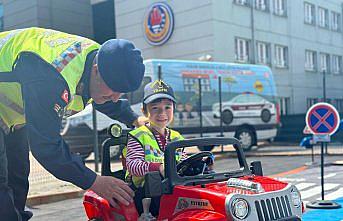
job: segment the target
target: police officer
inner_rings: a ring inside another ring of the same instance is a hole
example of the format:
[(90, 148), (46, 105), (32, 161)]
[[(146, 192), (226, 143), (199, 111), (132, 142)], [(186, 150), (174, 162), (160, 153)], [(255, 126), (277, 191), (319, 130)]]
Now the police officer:
[(121, 94), (133, 91), (140, 86), (145, 70), (141, 53), (130, 41), (119, 39), (108, 40), (101, 46), (92, 40), (85, 38), (53, 30), (38, 28), (27, 28), (0, 33), (0, 200), (0, 220), (28, 220), (33, 215), (24, 209), (28, 191), (29, 161), (29, 146), (34, 157), (51, 173), (59, 179), (70, 182), (83, 189), (90, 189), (106, 199), (113, 205), (119, 202), (126, 204), (132, 202), (133, 192), (125, 183), (118, 179), (111, 177), (99, 176), (91, 170), (85, 167), (80, 157), (71, 154), (67, 145), (60, 135), (61, 121), (65, 112), (77, 112), (82, 110), (86, 104), (92, 100), (95, 108), (113, 119), (117, 119), (128, 125), (140, 125), (144, 123), (142, 118), (133, 113), (127, 101), (120, 99)]

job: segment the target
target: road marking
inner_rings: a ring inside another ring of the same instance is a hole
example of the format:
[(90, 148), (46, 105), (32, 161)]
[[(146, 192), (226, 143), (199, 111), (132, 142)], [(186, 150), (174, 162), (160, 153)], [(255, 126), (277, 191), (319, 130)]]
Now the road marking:
[[(339, 188), (339, 189), (329, 194), (325, 195), (324, 194), (324, 199), (327, 200), (333, 200), (339, 198), (343, 196), (343, 188)], [(320, 200), (321, 200), (321, 196), (320, 198), (317, 199)]]
[(299, 167), (295, 169), (288, 171), (273, 175), (269, 176), (273, 178), (274, 177), (283, 177), (287, 175), (295, 174), (305, 170), (309, 167), (306, 166), (303, 166)]
[(205, 120), (211, 125), (209, 126), (215, 126), (215, 123), (213, 121), (212, 122), (208, 116), (205, 115), (207, 114), (202, 114), (202, 117), (206, 119)]
[[(325, 174), (324, 178), (328, 178), (336, 176), (336, 173), (330, 173), (326, 175)], [(318, 176), (320, 177), (316, 177), (319, 179), (321, 179), (321, 176)]]
[[(310, 197), (321, 193), (321, 186), (317, 186), (315, 187), (305, 191), (301, 192), (301, 195), (302, 199), (305, 199)], [(324, 185), (324, 191), (327, 191), (335, 188), (341, 184), (336, 184), (328, 183)]]
[(304, 178), (294, 178), (280, 177), (281, 178), (276, 178), (277, 180), (287, 182), (301, 182), (307, 180)]
[(299, 191), (315, 185), (317, 184), (314, 183), (299, 183), (295, 185)]

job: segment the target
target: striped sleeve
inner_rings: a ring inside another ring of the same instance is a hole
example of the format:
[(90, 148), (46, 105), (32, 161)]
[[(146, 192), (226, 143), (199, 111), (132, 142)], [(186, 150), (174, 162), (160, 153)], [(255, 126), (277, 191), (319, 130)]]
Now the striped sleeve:
[(158, 171), (159, 169), (159, 163), (154, 163), (146, 162), (145, 160), (145, 156), (143, 147), (141, 146), (139, 142), (132, 138), (129, 138), (127, 146), (126, 166), (130, 174), (136, 176), (144, 176), (147, 172), (152, 171)]

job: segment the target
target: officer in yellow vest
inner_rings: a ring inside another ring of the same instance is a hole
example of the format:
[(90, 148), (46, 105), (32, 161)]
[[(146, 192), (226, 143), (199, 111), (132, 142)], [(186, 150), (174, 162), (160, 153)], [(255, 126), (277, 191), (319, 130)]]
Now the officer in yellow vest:
[(33, 215), (29, 212), (24, 210), (28, 190), (29, 160), (29, 147), (34, 157), (51, 173), (59, 179), (70, 182), (83, 189), (91, 189), (114, 205), (116, 200), (127, 205), (132, 199), (134, 193), (123, 181), (110, 177), (99, 176), (91, 170), (85, 167), (80, 157), (71, 154), (68, 146), (59, 134), (60, 130), (62, 117), (65, 112), (77, 112), (83, 109), (85, 105), (92, 101), (95, 108), (112, 118), (117, 119), (126, 124), (138, 126), (142, 124), (143, 118), (136, 115), (131, 109), (127, 100), (120, 99), (121, 94), (133, 91), (140, 86), (145, 70), (141, 53), (130, 41), (119, 39), (107, 40), (102, 46), (89, 39), (53, 30), (38, 28), (26, 28), (0, 33), (0, 200), (0, 220), (16, 221), (27, 220)]

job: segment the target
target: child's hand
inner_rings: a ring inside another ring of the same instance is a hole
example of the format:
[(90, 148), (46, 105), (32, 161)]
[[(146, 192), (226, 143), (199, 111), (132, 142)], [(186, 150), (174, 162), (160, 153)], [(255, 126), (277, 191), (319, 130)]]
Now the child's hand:
[(165, 175), (164, 172), (165, 174), (164, 168), (164, 164), (161, 164), (159, 167), (159, 171), (162, 176), (165, 177)]

